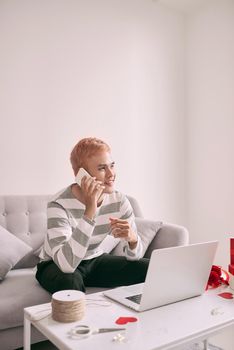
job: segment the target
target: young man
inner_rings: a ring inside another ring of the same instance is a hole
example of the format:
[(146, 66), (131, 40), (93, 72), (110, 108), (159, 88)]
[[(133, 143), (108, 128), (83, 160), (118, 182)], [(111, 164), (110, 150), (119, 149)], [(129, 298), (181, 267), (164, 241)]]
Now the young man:
[[(51, 293), (66, 289), (77, 289), (85, 292), (85, 287), (89, 286), (98, 287), (113, 287), (144, 282), (148, 266), (148, 259), (142, 258), (142, 244), (135, 225), (133, 210), (126, 196), (114, 189), (115, 175), (115, 164), (112, 158), (110, 148), (104, 141), (94, 138), (85, 138), (78, 142), (72, 150), (70, 159), (75, 176), (80, 168), (84, 168), (91, 176), (82, 178), (80, 187), (76, 182), (54, 196), (48, 204), (48, 229), (40, 256), (41, 260), (37, 267), (36, 278), (45, 289)], [(108, 241), (112, 248), (123, 239), (123, 246), (124, 256), (116, 256), (102, 252), (101, 247)]]

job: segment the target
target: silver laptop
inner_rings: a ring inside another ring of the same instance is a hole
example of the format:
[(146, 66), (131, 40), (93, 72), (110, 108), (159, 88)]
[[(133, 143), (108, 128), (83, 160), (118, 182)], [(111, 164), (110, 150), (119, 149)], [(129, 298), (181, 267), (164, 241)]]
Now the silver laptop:
[(216, 240), (215, 241), (200, 243), (185, 246), (173, 247), (155, 250), (152, 252), (146, 278), (145, 283), (135, 284), (135, 285), (119, 287), (114, 289), (103, 291), (104, 295), (139, 312), (158, 307), (200, 295), (205, 291), (218, 243)]

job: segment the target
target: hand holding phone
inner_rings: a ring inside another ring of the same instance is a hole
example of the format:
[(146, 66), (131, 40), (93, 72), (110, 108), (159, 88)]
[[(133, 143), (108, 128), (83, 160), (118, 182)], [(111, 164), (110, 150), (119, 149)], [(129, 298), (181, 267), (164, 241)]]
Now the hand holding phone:
[[(84, 215), (92, 220), (96, 212), (98, 204), (101, 198), (105, 187), (102, 183), (101, 181), (96, 180), (96, 178), (91, 176), (84, 168), (80, 168), (75, 178), (76, 183), (80, 186), (82, 191), (82, 195), (86, 208), (84, 214)], [(85, 175), (86, 179), (83, 183), (82, 180)], [(81, 187), (81, 182), (82, 182), (82, 186)]]
[(84, 176), (87, 176), (85, 177), (90, 178), (91, 176), (84, 168), (80, 168), (75, 178), (77, 184), (81, 187), (81, 181)]

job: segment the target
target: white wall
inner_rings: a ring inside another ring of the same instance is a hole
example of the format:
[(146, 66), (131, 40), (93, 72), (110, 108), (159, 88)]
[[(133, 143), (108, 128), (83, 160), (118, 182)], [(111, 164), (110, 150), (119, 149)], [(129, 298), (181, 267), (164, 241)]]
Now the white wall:
[(119, 189), (138, 198), (147, 217), (166, 220), (183, 224), (185, 220), (184, 214), (185, 198), (184, 186), (185, 178), (184, 137), (184, 20), (182, 15), (170, 11), (150, 0), (50, 0), (42, 1), (20, 0), (0, 0), (0, 44), (1, 50), (0, 61), (0, 116), (1, 120), (0, 143), (1, 175), (0, 194), (16, 194), (54, 193), (74, 180), (69, 161), (69, 154), (74, 144), (81, 138), (87, 136), (95, 136), (103, 138), (112, 145), (119, 173), (117, 184)]
[(232, 0), (219, 0), (206, 1), (206, 6), (187, 17), (186, 28), (183, 15), (151, 0), (85, 0), (59, 1), (1, 0), (0, 5), (0, 155), (1, 162), (0, 194), (53, 193), (74, 180), (69, 161), (69, 154), (76, 141), (82, 137), (94, 135), (103, 138), (112, 145), (114, 157), (117, 163), (118, 173), (117, 188), (138, 198), (147, 217), (185, 224), (190, 229), (191, 242), (213, 239), (221, 240), (216, 261), (225, 267), (229, 260), (228, 237), (233, 234), (234, 168), (233, 164), (234, 142), (233, 136), (234, 124), (234, 65), (234, 4)]
[(204, 10), (188, 18), (188, 35), (187, 39), (188, 47), (188, 103), (187, 108), (188, 132), (187, 136), (188, 152), (188, 195), (187, 199), (188, 207), (188, 225), (192, 242), (213, 239), (220, 239), (220, 245), (217, 253), (216, 262), (226, 268), (229, 261), (229, 237), (234, 235), (234, 207), (233, 203), (234, 193), (234, 83), (234, 2), (230, 0), (212, 0)]

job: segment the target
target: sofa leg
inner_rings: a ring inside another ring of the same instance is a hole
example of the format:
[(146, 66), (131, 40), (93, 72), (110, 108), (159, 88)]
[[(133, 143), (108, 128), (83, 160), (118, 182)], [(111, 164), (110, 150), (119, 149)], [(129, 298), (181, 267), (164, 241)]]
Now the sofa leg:
[(28, 320), (26, 316), (24, 316), (24, 350), (30, 350), (31, 348), (31, 323), (29, 319)]

